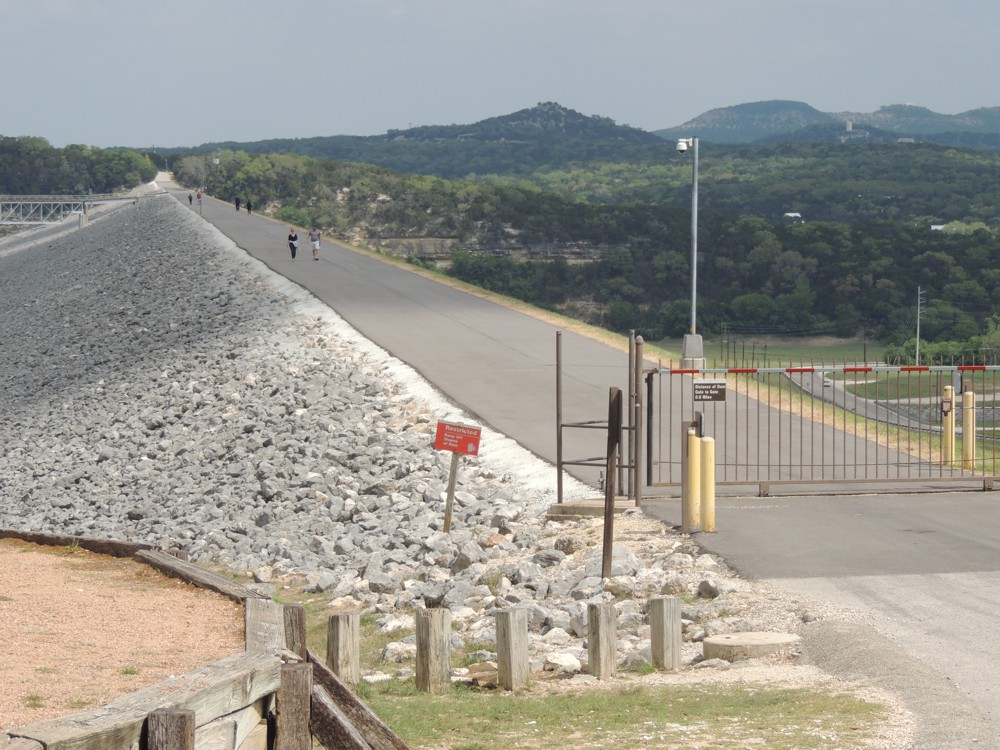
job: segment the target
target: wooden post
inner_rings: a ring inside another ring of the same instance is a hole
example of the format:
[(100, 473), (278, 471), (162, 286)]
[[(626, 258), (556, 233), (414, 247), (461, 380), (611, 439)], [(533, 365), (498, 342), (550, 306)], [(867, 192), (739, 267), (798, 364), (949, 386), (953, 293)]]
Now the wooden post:
[(450, 612), (447, 608), (416, 609), (416, 686), (419, 691), (437, 694), (448, 692), (450, 688)]
[(612, 604), (588, 604), (588, 658), (590, 674), (600, 680), (609, 679), (615, 675), (617, 666), (617, 636), (616, 632), (617, 622), (616, 610)]
[(274, 750), (311, 750), (312, 739), (310, 731), (310, 711), (312, 688), (312, 665), (307, 662), (286, 664), (281, 666), (281, 680), (276, 699), (276, 716)]
[(602, 571), (602, 577), (608, 578), (612, 567), (614, 528), (614, 509), (616, 496), (615, 465), (621, 452), (622, 396), (620, 389), (612, 387), (609, 391), (608, 428), (607, 441), (605, 498), (603, 540)]
[(155, 709), (147, 715), (147, 744), (148, 750), (194, 750), (195, 740), (196, 721), (195, 712), (190, 709), (164, 709)]
[(678, 598), (666, 597), (654, 597), (649, 600), (649, 612), (651, 635), (651, 647), (653, 664), (656, 668), (676, 671), (680, 669), (681, 661), (682, 628), (681, 617), (681, 603)]
[(360, 616), (358, 612), (343, 612), (331, 615), (328, 622), (326, 663), (339, 678), (350, 685), (357, 685), (360, 679)]
[(446, 504), (443, 531), (450, 534), (456, 481), (460, 454), (453, 451), (451, 460), (449, 478), (446, 496)]
[(286, 648), (297, 655), (303, 661), (307, 660), (307, 639), (306, 616), (304, 606), (297, 604), (284, 604), (283, 613)]
[(497, 610), (496, 616), (498, 681), (501, 687), (510, 691), (526, 688), (529, 670), (527, 612), (522, 607), (513, 609)]

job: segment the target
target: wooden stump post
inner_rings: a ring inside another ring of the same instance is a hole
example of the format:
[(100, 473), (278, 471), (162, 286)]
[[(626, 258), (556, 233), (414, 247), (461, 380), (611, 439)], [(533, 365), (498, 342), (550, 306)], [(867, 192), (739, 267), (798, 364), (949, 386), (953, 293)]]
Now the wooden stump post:
[(147, 744), (148, 750), (194, 750), (196, 723), (195, 712), (190, 709), (156, 709), (147, 715)]
[(526, 687), (529, 673), (527, 611), (522, 608), (496, 611), (497, 653), (498, 679), (501, 688), (512, 691)]
[(274, 750), (311, 750), (312, 740), (310, 729), (312, 682), (312, 665), (307, 662), (303, 663), (284, 664), (281, 668), (281, 680), (276, 699), (276, 716)]
[(418, 690), (435, 694), (444, 693), (450, 691), (450, 611), (445, 608), (434, 608), (416, 610), (416, 685)]
[(654, 597), (649, 600), (649, 612), (651, 635), (651, 648), (653, 664), (656, 668), (676, 671), (680, 669), (681, 661), (682, 628), (681, 617), (681, 601), (675, 597)]
[(298, 604), (285, 604), (283, 608), (283, 614), (286, 646), (288, 650), (294, 653), (303, 661), (307, 661), (307, 636), (306, 615), (304, 607)]
[(341, 680), (351, 685), (357, 685), (360, 679), (360, 616), (358, 612), (344, 612), (331, 615), (328, 622), (326, 663)]
[(617, 614), (613, 604), (588, 604), (588, 658), (590, 674), (600, 680), (609, 679), (615, 675), (617, 666)]

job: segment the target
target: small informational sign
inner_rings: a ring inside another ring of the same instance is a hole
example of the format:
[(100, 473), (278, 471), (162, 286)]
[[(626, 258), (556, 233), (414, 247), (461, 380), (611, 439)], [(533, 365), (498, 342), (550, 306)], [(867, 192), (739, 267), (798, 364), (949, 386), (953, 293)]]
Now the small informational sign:
[(482, 431), (481, 427), (445, 422), (438, 422), (434, 446), (435, 450), (443, 450), (461, 454), (474, 456), (478, 455), (480, 440)]
[(693, 380), (693, 400), (696, 402), (704, 402), (708, 401), (717, 402), (724, 402), (726, 399), (726, 380), (722, 379), (716, 380)]

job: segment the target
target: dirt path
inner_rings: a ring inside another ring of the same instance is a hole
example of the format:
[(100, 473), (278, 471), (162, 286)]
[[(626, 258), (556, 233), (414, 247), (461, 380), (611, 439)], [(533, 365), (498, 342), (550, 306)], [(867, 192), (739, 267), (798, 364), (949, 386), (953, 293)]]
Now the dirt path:
[(0, 538), (0, 632), (4, 642), (0, 652), (0, 731), (97, 707), (114, 698), (243, 650), (243, 608), (226, 598), (164, 576), (139, 563), (64, 547), (46, 547)]

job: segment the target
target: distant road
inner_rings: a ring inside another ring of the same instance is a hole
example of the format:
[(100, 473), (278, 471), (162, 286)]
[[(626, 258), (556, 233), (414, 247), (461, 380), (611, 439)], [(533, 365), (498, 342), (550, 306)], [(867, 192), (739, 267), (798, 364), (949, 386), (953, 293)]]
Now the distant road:
[[(319, 262), (313, 262), (305, 235), (301, 231), (298, 258), (292, 262), (287, 245), (288, 226), (235, 209), (233, 205), (205, 197), (202, 208), (203, 217), (257, 259), (314, 294), (369, 339), (420, 372), (422, 376), (483, 423), (514, 439), (545, 460), (555, 463), (555, 372), (556, 328), (529, 315), (461, 291), (364, 254), (350, 250), (324, 237)], [(609, 387), (627, 388), (627, 353), (570, 332), (563, 332), (564, 382), (564, 421), (606, 419)], [(567, 431), (565, 453), (567, 458), (585, 458), (603, 453), (607, 439), (596, 430)], [(596, 486), (597, 472), (586, 468), (571, 473)], [(186, 207), (188, 191), (172, 188), (171, 192)]]
[[(778, 581), (795, 592), (868, 612), (878, 633), (861, 625), (849, 634), (819, 625), (806, 630), (816, 635), (805, 649), (832, 671), (871, 679), (905, 695), (921, 715), (927, 739), (921, 750), (1000, 748), (1000, 639), (996, 622), (1000, 606), (1000, 500), (996, 493), (948, 493), (916, 495), (756, 498), (719, 497), (717, 534), (697, 534), (701, 546), (722, 556), (746, 577)], [(312, 261), (305, 241), (294, 263), (285, 245), (288, 228), (265, 218), (236, 212), (232, 205), (205, 198), (203, 217), (265, 264), (318, 296), (365, 336), (411, 366), (476, 417), (550, 461), (555, 461), (555, 328), (550, 324), (324, 240), (321, 261)], [(606, 418), (608, 387), (626, 388), (626, 354), (582, 336), (563, 334), (565, 422)], [(588, 457), (604, 451), (600, 431), (584, 431), (586, 440), (571, 435), (566, 457)], [(677, 499), (647, 501), (645, 511), (673, 523), (680, 522)], [(171, 191), (187, 207), (187, 191)]]

